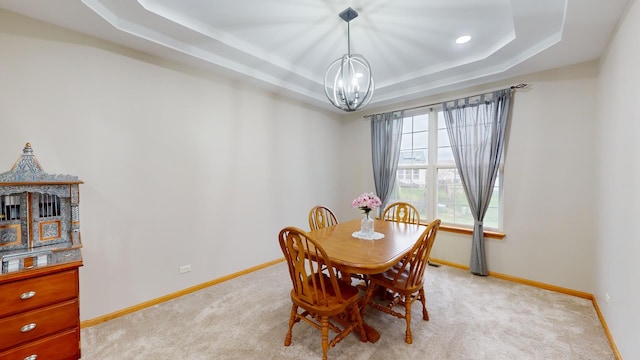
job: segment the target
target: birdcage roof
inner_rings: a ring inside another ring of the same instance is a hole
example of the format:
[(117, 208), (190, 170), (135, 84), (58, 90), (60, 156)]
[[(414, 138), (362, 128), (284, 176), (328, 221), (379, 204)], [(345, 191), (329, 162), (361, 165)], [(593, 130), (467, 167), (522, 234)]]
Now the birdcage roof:
[(79, 183), (78, 177), (73, 175), (51, 174), (45, 173), (33, 153), (33, 150), (30, 143), (26, 143), (22, 154), (13, 166), (10, 171), (6, 172), (0, 174), (0, 183), (4, 182), (11, 183), (28, 183), (32, 182), (39, 183)]

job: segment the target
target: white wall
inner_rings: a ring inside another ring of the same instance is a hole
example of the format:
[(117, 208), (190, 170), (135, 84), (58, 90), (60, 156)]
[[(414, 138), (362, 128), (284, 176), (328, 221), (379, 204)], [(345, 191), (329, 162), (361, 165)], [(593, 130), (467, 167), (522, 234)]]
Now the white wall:
[[(590, 62), (512, 79), (482, 87), (421, 100), (423, 105), (510, 86), (522, 82), (530, 84), (527, 89), (515, 91), (512, 106), (512, 114), (506, 153), (504, 179), (504, 231), (507, 235), (503, 240), (485, 239), (488, 270), (590, 293), (594, 290), (593, 280), (594, 214), (594, 157), (595, 91), (597, 63)], [(345, 128), (344, 139), (359, 139), (366, 142), (366, 146), (355, 140), (347, 145), (345, 152), (351, 156), (347, 159), (358, 175), (344, 180), (351, 194), (372, 189), (371, 172), (369, 122), (354, 114)], [(468, 265), (470, 256), (471, 236), (443, 232), (438, 235), (431, 257)], [(417, 105), (413, 103), (397, 105), (394, 109)], [(347, 204), (342, 211), (349, 211)]]
[[(637, 339), (640, 332), (640, 259), (640, 233), (637, 222), (640, 217), (640, 159), (640, 146), (638, 141), (640, 126), (640, 113), (637, 108), (640, 101), (640, 44), (637, 37), (640, 32), (640, 3), (633, 0), (626, 17), (614, 37), (607, 54), (603, 57), (598, 84), (598, 126), (596, 146), (598, 154), (596, 222), (597, 226), (595, 271), (596, 277), (595, 295), (622, 356), (626, 359), (640, 359), (640, 344)], [(606, 303), (606, 294), (610, 295), (610, 302)]]
[[(25, 142), (31, 142), (36, 156), (46, 172), (78, 175), (82, 181), (80, 211), (84, 266), (81, 270), (81, 320), (87, 320), (106, 314), (281, 257), (276, 234), (286, 224), (307, 228), (307, 212), (316, 202), (336, 207), (341, 199), (336, 191), (340, 177), (338, 163), (341, 125), (337, 117), (231, 81), (172, 64), (161, 63), (154, 58), (0, 10), (0, 123), (3, 150), (0, 154), (0, 172), (9, 170), (21, 153)], [(192, 273), (178, 276), (178, 266), (191, 263)]]

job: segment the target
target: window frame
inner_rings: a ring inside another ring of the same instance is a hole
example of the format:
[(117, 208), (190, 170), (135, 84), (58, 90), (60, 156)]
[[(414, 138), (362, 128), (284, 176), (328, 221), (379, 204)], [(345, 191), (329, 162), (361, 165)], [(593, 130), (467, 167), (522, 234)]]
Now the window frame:
[[(407, 174), (406, 170), (410, 170), (408, 176), (410, 181), (414, 178), (413, 174), (423, 168), (426, 174), (425, 181), (425, 200), (426, 204), (425, 208), (426, 214), (421, 214), (421, 219), (425, 220), (430, 219), (435, 219), (438, 215), (437, 201), (438, 187), (438, 180), (437, 175), (439, 170), (444, 169), (452, 169), (457, 172), (457, 168), (455, 164), (448, 164), (438, 163), (437, 159), (438, 155), (438, 119), (442, 111), (442, 106), (432, 106), (428, 108), (415, 109), (405, 113), (403, 117), (403, 123), (406, 119), (426, 114), (428, 115), (428, 128), (427, 161), (426, 165), (413, 163), (402, 165), (399, 160), (396, 175), (396, 181), (390, 202), (398, 201), (398, 195), (397, 190), (399, 186), (398, 172), (403, 171), (403, 180), (406, 180)], [(503, 164), (504, 154), (502, 155), (498, 175), (499, 182), (497, 187), (498, 195), (498, 227), (488, 226), (484, 225), (485, 236), (496, 238), (500, 238), (504, 237), (503, 229), (504, 199), (504, 168)], [(443, 221), (442, 227), (446, 230), (462, 233), (471, 233), (473, 229), (473, 225)], [(411, 131), (413, 134), (413, 125)]]

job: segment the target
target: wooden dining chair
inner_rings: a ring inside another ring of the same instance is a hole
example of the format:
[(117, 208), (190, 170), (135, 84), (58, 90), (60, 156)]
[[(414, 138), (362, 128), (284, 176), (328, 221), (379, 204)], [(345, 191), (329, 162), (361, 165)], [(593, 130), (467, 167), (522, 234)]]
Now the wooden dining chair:
[(419, 211), (412, 204), (405, 202), (394, 202), (386, 207), (383, 212), (382, 219), (389, 221), (396, 221), (406, 223), (411, 223), (420, 224), (420, 218)]
[(337, 218), (333, 212), (329, 208), (322, 206), (318, 205), (313, 207), (310, 211), (308, 216), (309, 224), (311, 230), (315, 230), (338, 224)]
[[(420, 218), (419, 211), (412, 204), (405, 202), (394, 202), (386, 207), (383, 212), (382, 219), (386, 221), (395, 221), (405, 223), (409, 223), (420, 224)], [(400, 262), (394, 265), (398, 268), (403, 264)]]
[[(328, 208), (320, 205), (317, 205), (312, 208), (309, 213), (309, 224), (311, 231), (316, 230), (331, 226), (338, 224), (337, 218), (333, 212)], [(339, 273), (339, 277), (344, 280), (347, 280), (351, 278), (358, 280), (365, 280), (364, 276), (360, 274), (353, 274), (342, 271)]]
[[(321, 245), (303, 230), (292, 227), (286, 227), (279, 232), (279, 243), (288, 265), (289, 274), (293, 285), (290, 295), (293, 304), (291, 311), (288, 331), (286, 335), (284, 345), (289, 346), (292, 340), (292, 329), (295, 324), (302, 320), (321, 330), (321, 339), (323, 355), (323, 360), (327, 360), (327, 351), (334, 346), (350, 333), (355, 330), (360, 336), (363, 342), (367, 342), (359, 307), (360, 295), (357, 288), (339, 280), (330, 259)], [(329, 342), (329, 329), (337, 333)], [(300, 307), (303, 311), (297, 312)], [(327, 268), (322, 270), (324, 264)]]
[[(434, 243), (441, 220), (437, 219), (431, 222), (408, 254), (400, 262), (400, 266), (392, 268), (383, 273), (368, 276), (369, 284), (363, 302), (376, 309), (397, 317), (405, 319), (406, 323), (405, 340), (407, 344), (412, 344), (412, 334), (410, 325), (411, 319), (411, 308), (414, 301), (419, 300), (422, 304), (424, 321), (429, 321), (423, 283), (425, 270), (431, 249)], [(378, 287), (383, 287), (391, 291), (394, 295), (389, 303), (376, 302), (373, 296)], [(393, 309), (395, 305), (404, 305), (404, 314)], [(362, 309), (363, 317), (366, 305)]]

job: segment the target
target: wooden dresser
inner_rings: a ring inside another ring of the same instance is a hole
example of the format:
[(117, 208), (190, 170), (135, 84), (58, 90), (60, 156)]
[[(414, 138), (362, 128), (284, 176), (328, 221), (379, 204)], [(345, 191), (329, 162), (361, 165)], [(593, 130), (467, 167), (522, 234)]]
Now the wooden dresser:
[(78, 268), (82, 265), (81, 261), (66, 264), (56, 265), (4, 275), (0, 277), (0, 360), (41, 360), (45, 359), (66, 360), (76, 360), (80, 358), (80, 337)]
[(82, 265), (79, 210), (79, 185), (83, 183), (76, 176), (45, 173), (34, 155), (31, 146), (28, 142), (11, 170), (0, 174), (0, 360), (80, 360), (79, 269)]

